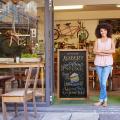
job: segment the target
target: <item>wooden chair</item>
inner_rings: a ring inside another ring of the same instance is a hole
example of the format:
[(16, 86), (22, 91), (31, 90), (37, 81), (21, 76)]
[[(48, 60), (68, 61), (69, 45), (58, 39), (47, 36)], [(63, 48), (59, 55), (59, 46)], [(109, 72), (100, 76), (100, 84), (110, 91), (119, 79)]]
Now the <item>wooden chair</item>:
[(89, 68), (89, 76), (88, 74), (89, 81), (90, 87), (89, 85), (90, 89), (91, 89), (95, 88), (96, 76), (95, 71), (95, 67), (91, 66)]
[[(33, 104), (35, 116), (36, 118), (37, 113), (35, 99), (35, 92), (38, 79), (39, 73), (39, 67), (34, 68), (29, 68), (27, 74), (26, 78), (25, 87), (24, 89), (17, 89), (2, 95), (2, 106), (3, 116), (3, 120), (7, 120), (6, 104), (7, 103), (15, 103), (16, 106), (19, 103), (23, 103), (24, 107), (24, 112), (25, 120), (28, 120), (27, 105), (27, 101), (29, 100), (33, 100)], [(33, 86), (33, 88), (28, 89), (31, 82), (31, 80), (33, 84), (34, 83)], [(15, 112), (17, 116), (17, 108), (15, 111)], [(32, 73), (34, 70), (34, 74)], [(35, 70), (35, 68), (36, 69), (36, 73)], [(34, 79), (33, 78), (31, 77), (34, 77)], [(34, 80), (34, 82), (32, 81)]]

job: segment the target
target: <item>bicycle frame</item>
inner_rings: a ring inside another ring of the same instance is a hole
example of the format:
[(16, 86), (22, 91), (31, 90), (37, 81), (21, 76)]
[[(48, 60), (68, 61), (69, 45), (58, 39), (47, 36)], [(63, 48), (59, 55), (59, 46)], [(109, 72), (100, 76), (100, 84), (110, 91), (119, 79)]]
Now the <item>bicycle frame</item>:
[(88, 31), (86, 29), (83, 25), (83, 23), (81, 23), (78, 19), (78, 25), (76, 26), (69, 25), (72, 23), (66, 23), (64, 27), (62, 29), (60, 25), (61, 24), (56, 24), (56, 28), (54, 30), (54, 40), (56, 40), (60, 37), (69, 36), (72, 38), (76, 32), (77, 36), (77, 38), (80, 38), (78, 39), (83, 41), (87, 39), (89, 35)]
[(65, 26), (62, 30), (59, 25), (59, 28), (57, 25), (57, 29), (59, 32), (60, 36), (72, 36), (80, 30), (80, 26), (79, 25), (77, 26), (72, 26), (68, 25), (70, 26)]

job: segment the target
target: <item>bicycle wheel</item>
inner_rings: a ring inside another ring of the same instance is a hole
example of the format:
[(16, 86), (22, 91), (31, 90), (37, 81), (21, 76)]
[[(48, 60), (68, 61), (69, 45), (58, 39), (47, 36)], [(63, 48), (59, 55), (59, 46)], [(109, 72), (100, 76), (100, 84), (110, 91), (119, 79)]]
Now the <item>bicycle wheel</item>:
[(77, 32), (77, 36), (81, 42), (82, 41), (87, 40), (87, 39), (89, 36), (89, 34), (87, 30), (85, 29), (81, 29)]
[(57, 40), (58, 39), (60, 35), (58, 30), (56, 29), (54, 29), (54, 40)]

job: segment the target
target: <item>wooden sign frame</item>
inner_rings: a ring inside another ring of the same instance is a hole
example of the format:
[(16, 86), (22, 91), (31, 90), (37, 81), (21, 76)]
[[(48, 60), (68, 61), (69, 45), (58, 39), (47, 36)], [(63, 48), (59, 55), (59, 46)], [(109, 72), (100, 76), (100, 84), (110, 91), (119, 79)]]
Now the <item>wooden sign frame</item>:
[[(88, 74), (88, 54), (86, 49), (58, 49), (58, 62), (57, 60), (58, 65), (58, 69), (57, 72), (58, 70), (57, 75), (57, 95), (58, 101), (61, 100), (76, 100), (87, 99), (88, 97), (89, 89)], [(85, 83), (86, 87), (86, 94), (88, 94), (84, 97), (74, 97), (76, 98), (72, 97), (74, 98), (70, 97), (65, 97), (65, 98), (60, 96), (60, 91), (61, 87), (60, 82), (61, 78), (60, 77), (60, 63), (61, 65), (60, 61), (60, 57), (61, 53), (59, 52), (71, 52), (69, 51), (74, 52), (85, 52), (86, 62), (85, 60), (86, 68), (86, 72), (85, 70), (86, 74), (86, 85)]]

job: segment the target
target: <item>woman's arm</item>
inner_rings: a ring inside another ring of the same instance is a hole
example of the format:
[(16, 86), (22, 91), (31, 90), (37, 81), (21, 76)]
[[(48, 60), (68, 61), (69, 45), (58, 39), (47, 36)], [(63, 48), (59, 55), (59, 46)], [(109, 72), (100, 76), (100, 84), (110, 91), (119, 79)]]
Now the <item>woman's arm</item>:
[(103, 53), (102, 51), (98, 50), (97, 43), (98, 45), (97, 41), (98, 42), (97, 40), (94, 45), (94, 49), (93, 50), (94, 54), (103, 56), (110, 55), (107, 53)]
[(115, 44), (113, 40), (112, 39), (111, 49), (107, 50), (103, 50), (102, 53), (110, 54), (115, 53)]

